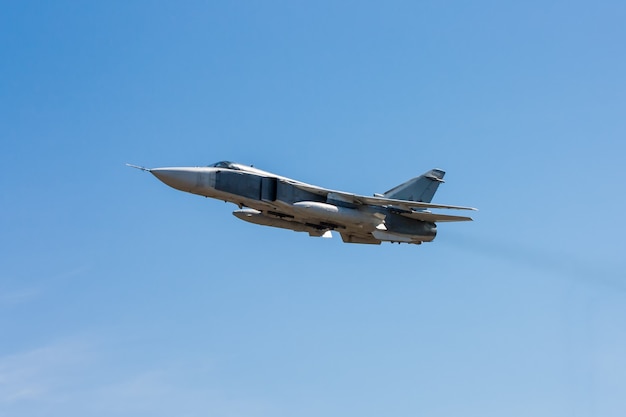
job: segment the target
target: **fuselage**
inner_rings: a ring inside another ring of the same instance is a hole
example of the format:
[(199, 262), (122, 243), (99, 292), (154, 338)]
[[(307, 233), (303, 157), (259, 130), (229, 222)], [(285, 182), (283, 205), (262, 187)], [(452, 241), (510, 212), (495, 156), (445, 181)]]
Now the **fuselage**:
[(331, 229), (340, 232), (344, 241), (356, 243), (379, 243), (383, 241), (418, 243), (433, 240), (436, 234), (435, 223), (416, 220), (405, 217), (394, 208), (380, 206), (357, 204), (344, 201), (327, 190), (252, 167), (228, 162), (221, 162), (205, 167), (179, 167), (157, 168), (148, 170), (161, 181), (175, 189), (236, 204), (241, 209), (233, 213), (236, 217), (252, 223), (306, 232), (313, 236), (326, 236)]

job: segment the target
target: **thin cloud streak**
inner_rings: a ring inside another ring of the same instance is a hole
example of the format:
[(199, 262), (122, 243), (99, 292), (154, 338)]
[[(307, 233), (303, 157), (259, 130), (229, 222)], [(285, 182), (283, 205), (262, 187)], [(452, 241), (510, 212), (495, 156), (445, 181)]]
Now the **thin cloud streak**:
[(33, 287), (31, 288), (26, 288), (14, 290), (4, 290), (0, 291), (0, 307), (8, 308), (9, 307), (13, 307), (20, 304), (31, 302), (39, 298), (42, 293), (42, 288)]
[(9, 404), (26, 401), (56, 401), (58, 389), (69, 382), (64, 379), (66, 375), (71, 374), (73, 370), (82, 365), (87, 361), (89, 355), (86, 346), (80, 342), (66, 341), (18, 353), (7, 355), (0, 357), (0, 404)]
[[(622, 292), (626, 292), (626, 277), (617, 274), (604, 266), (591, 261), (550, 250), (540, 249), (509, 241), (484, 237), (466, 235), (455, 231), (446, 231), (451, 238), (444, 243), (462, 250), (528, 268), (551, 273), (568, 278), (572, 278), (589, 285), (601, 285)], [(613, 268), (614, 271), (620, 268)]]
[[(77, 266), (77, 267), (46, 277), (32, 280), (33, 285), (21, 287), (17, 285), (12, 289), (5, 279), (4, 288), (0, 288), (0, 308), (9, 308), (26, 303), (32, 302), (39, 299), (45, 295), (51, 286), (62, 284), (77, 277), (82, 276), (92, 268), (85, 266)], [(18, 281), (16, 279), (11, 281)]]
[[(88, 338), (75, 338), (0, 357), (0, 415), (30, 415), (75, 413), (79, 412), (93, 416), (136, 415), (165, 416), (169, 415), (196, 416), (211, 414), (227, 416), (254, 416), (271, 414), (271, 407), (260, 398), (233, 398), (219, 387), (205, 358), (200, 361), (194, 360), (168, 365), (160, 364), (151, 369), (106, 368), (101, 365), (111, 360), (110, 347), (105, 343), (96, 343)], [(113, 365), (120, 360), (114, 358)]]

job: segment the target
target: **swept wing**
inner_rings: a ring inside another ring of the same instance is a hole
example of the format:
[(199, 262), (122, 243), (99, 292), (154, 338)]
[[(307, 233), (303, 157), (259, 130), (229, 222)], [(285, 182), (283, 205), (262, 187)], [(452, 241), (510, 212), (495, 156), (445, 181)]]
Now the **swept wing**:
[[(362, 205), (382, 206), (384, 207), (389, 206), (398, 207), (409, 211), (413, 208), (430, 209), (428, 208), (443, 209), (447, 209), (468, 210), (477, 211), (477, 208), (459, 206), (436, 204), (413, 201), (405, 200), (400, 200), (375, 196), (371, 197), (338, 191), (330, 190), (315, 186), (295, 181), (281, 180), (294, 186), (300, 189), (320, 195), (324, 195), (336, 200), (353, 204)], [(453, 218), (458, 216), (449, 216)], [(443, 216), (441, 215), (433, 215), (436, 216)]]

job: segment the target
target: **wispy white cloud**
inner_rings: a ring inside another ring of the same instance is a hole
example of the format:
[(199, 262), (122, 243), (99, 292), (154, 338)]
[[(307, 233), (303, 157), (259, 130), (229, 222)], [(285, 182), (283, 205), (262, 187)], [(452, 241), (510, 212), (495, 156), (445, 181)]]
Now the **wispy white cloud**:
[(226, 392), (219, 387), (219, 382), (212, 373), (212, 368), (206, 361), (190, 359), (173, 364), (156, 363), (148, 369), (124, 368), (126, 362), (121, 358), (111, 359), (110, 343), (94, 343), (95, 337), (62, 341), (42, 347), (0, 357), (0, 415), (50, 415), (133, 416), (141, 415), (160, 416), (203, 416), (207, 415), (244, 416), (267, 415), (270, 407), (261, 400), (248, 398), (241, 392)]
[(46, 346), (0, 357), (0, 405), (4, 405), (27, 401), (58, 401), (57, 392), (68, 384), (67, 375), (88, 361), (88, 349), (83, 343), (75, 341), (66, 341)]
[(97, 387), (88, 394), (91, 408), (86, 411), (93, 415), (97, 410), (106, 411), (105, 415), (196, 416), (216, 415), (225, 416), (247, 416), (272, 415), (272, 407), (260, 398), (250, 398), (241, 392), (237, 393), (228, 392), (220, 387), (209, 366), (195, 360), (191, 360), (162, 366), (155, 369), (131, 373), (108, 384)]

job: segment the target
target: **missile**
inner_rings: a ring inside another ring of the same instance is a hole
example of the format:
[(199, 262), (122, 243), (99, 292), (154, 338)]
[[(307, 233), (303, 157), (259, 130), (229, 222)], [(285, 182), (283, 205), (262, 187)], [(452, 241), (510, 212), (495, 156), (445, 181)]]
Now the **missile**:
[(356, 224), (360, 226), (371, 226), (371, 228), (381, 227), (384, 217), (378, 213), (354, 209), (321, 202), (307, 201), (293, 203), (292, 207), (295, 211), (303, 216), (311, 216), (316, 218), (320, 218), (331, 223), (346, 224)]
[(234, 216), (240, 219), (254, 224), (277, 227), (302, 232), (307, 232), (312, 236), (331, 237), (330, 231), (322, 230), (298, 222), (285, 220), (280, 218), (276, 218), (264, 215), (261, 211), (249, 208), (233, 211)]

